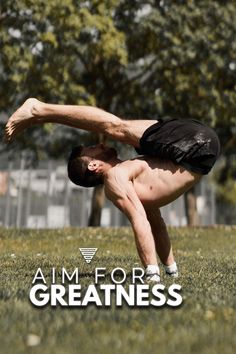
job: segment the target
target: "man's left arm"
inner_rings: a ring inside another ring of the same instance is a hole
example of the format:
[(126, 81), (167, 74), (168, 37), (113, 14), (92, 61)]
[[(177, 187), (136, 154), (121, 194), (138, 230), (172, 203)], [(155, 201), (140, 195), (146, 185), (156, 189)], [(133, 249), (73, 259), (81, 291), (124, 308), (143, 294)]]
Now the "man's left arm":
[(148, 220), (149, 220), (152, 230), (153, 235), (154, 237), (156, 248), (157, 253), (161, 261), (164, 265), (171, 264), (175, 261), (174, 260), (171, 244), (171, 243), (166, 225), (164, 220), (161, 215), (160, 209), (156, 208), (154, 208), (146, 210)]

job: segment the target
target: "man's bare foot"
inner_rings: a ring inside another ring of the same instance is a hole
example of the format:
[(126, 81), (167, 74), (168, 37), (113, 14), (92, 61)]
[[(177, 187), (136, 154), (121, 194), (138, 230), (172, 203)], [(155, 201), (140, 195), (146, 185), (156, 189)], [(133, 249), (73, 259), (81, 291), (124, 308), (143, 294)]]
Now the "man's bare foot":
[(15, 137), (17, 135), (25, 129), (30, 126), (34, 123), (37, 123), (37, 119), (34, 114), (33, 112), (36, 106), (37, 105), (41, 103), (41, 102), (34, 98), (28, 98), (24, 103), (9, 119), (6, 125), (5, 130), (5, 140), (8, 142), (12, 141)]

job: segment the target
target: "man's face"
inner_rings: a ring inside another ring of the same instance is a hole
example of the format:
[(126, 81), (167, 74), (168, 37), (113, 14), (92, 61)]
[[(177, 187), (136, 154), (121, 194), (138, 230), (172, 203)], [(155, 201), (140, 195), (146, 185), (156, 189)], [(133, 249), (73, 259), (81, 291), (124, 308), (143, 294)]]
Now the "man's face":
[(91, 146), (82, 148), (81, 156), (84, 156), (89, 157), (93, 159), (104, 161), (107, 161), (113, 158), (116, 158), (117, 156), (117, 151), (113, 148), (105, 146), (102, 144)]

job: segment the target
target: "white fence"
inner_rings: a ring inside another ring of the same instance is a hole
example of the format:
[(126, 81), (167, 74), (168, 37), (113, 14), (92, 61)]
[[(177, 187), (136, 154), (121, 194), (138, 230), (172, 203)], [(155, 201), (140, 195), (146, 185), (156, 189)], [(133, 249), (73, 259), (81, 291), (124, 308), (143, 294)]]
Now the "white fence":
[[(92, 191), (91, 187), (87, 189), (76, 186), (70, 182), (67, 176), (66, 167), (58, 164), (50, 160), (45, 168), (38, 169), (26, 168), (24, 158), (21, 158), (20, 165), (15, 169), (16, 163), (8, 162), (8, 170), (0, 170), (0, 225), (7, 227), (28, 228), (56, 228), (72, 226), (87, 226), (91, 203)], [(197, 189), (197, 206), (200, 217), (200, 221), (201, 225), (209, 225), (215, 223), (215, 197), (213, 187), (208, 183), (207, 178), (203, 178)], [(162, 209), (162, 214), (165, 220), (168, 225), (181, 226), (186, 225), (186, 218), (184, 204), (184, 198), (180, 197), (179, 199)], [(125, 216), (107, 200), (102, 211), (102, 226), (123, 226), (129, 224)]]

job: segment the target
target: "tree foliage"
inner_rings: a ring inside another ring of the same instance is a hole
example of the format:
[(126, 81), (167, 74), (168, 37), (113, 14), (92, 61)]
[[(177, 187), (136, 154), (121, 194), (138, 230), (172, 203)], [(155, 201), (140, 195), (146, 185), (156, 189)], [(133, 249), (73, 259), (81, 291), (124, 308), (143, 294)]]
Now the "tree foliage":
[[(109, 8), (97, 1), (92, 2), (67, 0), (62, 2), (57, 0), (41, 1), (22, 0), (16, 1), (8, 0), (1, 4), (1, 26), (0, 39), (2, 48), (0, 66), (2, 72), (1, 81), (0, 110), (14, 111), (26, 97), (33, 96), (45, 101), (59, 103), (100, 105), (109, 108), (109, 94), (107, 94), (106, 84), (101, 63), (107, 66), (114, 66), (114, 74), (126, 63), (127, 59), (124, 34), (115, 27), (111, 17), (111, 12), (115, 5), (115, 1), (109, 1)], [(26, 134), (22, 145), (31, 147), (36, 141), (36, 146), (42, 148), (56, 140), (51, 138), (55, 136), (53, 127), (46, 126), (42, 134), (38, 134), (38, 129), (34, 129), (32, 134)], [(53, 151), (52, 145), (48, 151)]]
[[(236, 4), (234, 0), (223, 1), (187, 0), (172, 1), (168, 0), (155, 1), (99, 0), (80, 1), (72, 0), (17, 0), (6, 0), (1, 2), (0, 29), (0, 68), (1, 72), (0, 81), (1, 92), (0, 99), (0, 111), (13, 112), (26, 97), (35, 96), (45, 101), (68, 104), (85, 104), (96, 105), (122, 116), (133, 118), (153, 118), (166, 115), (197, 118), (204, 121), (216, 129), (220, 137), (226, 162), (225, 166), (218, 178), (222, 184), (227, 178), (229, 161), (235, 153), (236, 93)], [(45, 150), (54, 155), (64, 149), (61, 137), (65, 135), (71, 141), (78, 140), (78, 133), (61, 127), (59, 132), (55, 127), (47, 126), (42, 129), (35, 128), (17, 140), (21, 147), (37, 148), (39, 152)], [(230, 178), (235, 180), (236, 170), (231, 166)]]
[(136, 117), (144, 114), (148, 117), (159, 115), (173, 115), (203, 119), (214, 127), (231, 126), (235, 123), (236, 110), (235, 106), (236, 98), (235, 86), (236, 72), (236, 6), (234, 1), (174, 1), (96, 1), (50, 0), (46, 2), (42, 0), (20, 0), (16, 2), (12, 0), (6, 0), (1, 5), (1, 85), (4, 90), (0, 97), (0, 109), (15, 109), (25, 97), (32, 95), (51, 102), (79, 104), (83, 103), (98, 105), (106, 109), (115, 108), (124, 114)]

